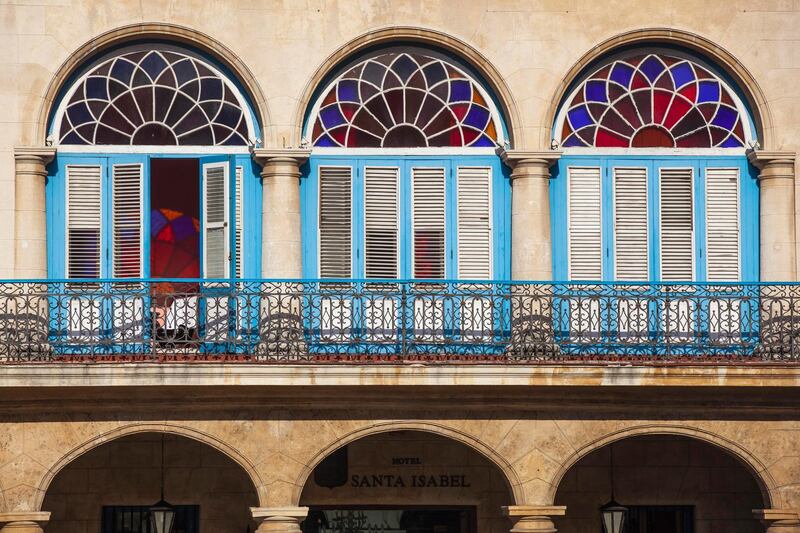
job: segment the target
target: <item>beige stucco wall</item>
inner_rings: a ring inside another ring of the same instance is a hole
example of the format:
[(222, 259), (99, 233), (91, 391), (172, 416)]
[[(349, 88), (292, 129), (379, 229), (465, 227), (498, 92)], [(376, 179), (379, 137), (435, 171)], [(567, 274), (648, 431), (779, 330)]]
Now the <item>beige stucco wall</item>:
[(0, 136), (0, 277), (13, 275), (14, 195), (13, 146), (44, 143), (44, 134), (38, 123), (50, 107), (44, 100), (60, 66), (76, 51), (105, 32), (136, 23), (168, 23), (192, 28), (187, 34), (205, 35), (230, 50), (265, 100), (263, 108), (267, 148), (297, 145), (298, 117), (302, 115), (301, 95), (307, 94), (318, 67), (347, 43), (364, 34), (392, 26), (411, 26), (437, 32), (455, 48), (469, 46), (471, 58), (485, 58), (505, 91), (516, 138), (514, 149), (548, 149), (551, 110), (561, 83), (573, 65), (603, 41), (625, 32), (647, 28), (670, 28), (696, 34), (730, 53), (760, 86), (760, 105), (771, 128), (766, 134), (768, 150), (796, 150), (800, 144), (800, 96), (795, 89), (800, 78), (800, 47), (796, 30), (800, 22), (800, 6), (791, 0), (730, 1), (683, 0), (671, 3), (657, 0), (602, 1), (574, 0), (484, 0), (480, 1), (372, 0), (288, 0), (284, 1), (230, 0), (220, 2), (145, 0), (23, 0), (0, 6), (0, 102), (4, 111)]

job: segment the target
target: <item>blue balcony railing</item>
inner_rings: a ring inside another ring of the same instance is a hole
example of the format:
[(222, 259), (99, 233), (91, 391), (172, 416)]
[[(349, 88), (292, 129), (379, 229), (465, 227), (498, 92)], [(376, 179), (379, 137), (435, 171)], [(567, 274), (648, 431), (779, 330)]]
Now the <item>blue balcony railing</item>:
[(178, 280), (124, 280), (0, 281), (0, 362), (94, 360), (172, 360), (215, 359), (257, 361), (412, 360), (416, 359), (515, 362), (580, 359), (610, 360), (624, 358), (640, 360), (713, 359), (800, 360), (800, 284), (720, 283), (627, 284), (582, 282), (557, 283), (531, 282), (379, 280)]

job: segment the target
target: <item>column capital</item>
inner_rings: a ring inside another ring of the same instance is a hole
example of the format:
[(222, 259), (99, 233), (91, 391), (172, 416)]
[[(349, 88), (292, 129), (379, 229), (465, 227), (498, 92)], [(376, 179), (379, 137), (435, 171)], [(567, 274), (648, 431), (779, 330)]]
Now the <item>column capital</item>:
[(262, 148), (252, 150), (253, 157), (257, 163), (263, 166), (271, 163), (288, 164), (294, 164), (299, 167), (308, 159), (311, 153), (311, 149), (299, 148), (286, 148), (280, 149)]
[(763, 171), (769, 167), (786, 167), (787, 173), (792, 175), (784, 176), (794, 178), (794, 168), (796, 157), (796, 152), (792, 151), (775, 151), (753, 150), (748, 150), (747, 155), (748, 159), (754, 166)]
[(552, 517), (558, 517), (566, 515), (566, 506), (517, 505), (515, 506), (506, 506), (502, 507), (504, 514), (510, 518), (513, 524), (511, 533), (556, 533), (556, 529), (552, 521)]
[(795, 531), (800, 528), (800, 511), (793, 509), (753, 509), (753, 515), (765, 525), (768, 531), (780, 531), (785, 529)]
[(40, 167), (40, 169), (30, 168), (28, 173), (35, 174), (40, 174), (44, 175), (44, 167), (54, 159), (56, 154), (56, 149), (52, 147), (23, 146), (25, 147), (14, 147), (14, 156), (17, 167), (17, 174), (25, 164), (35, 167)]
[(564, 152), (560, 151), (551, 150), (547, 151), (531, 151), (513, 150), (499, 149), (498, 154), (506, 165), (514, 169), (518, 166), (527, 165), (546, 166), (548, 169), (558, 161)]
[(44, 511), (13, 511), (0, 513), (0, 525), (6, 525), (21, 522), (33, 523), (41, 525), (47, 523), (52, 513)]
[(268, 532), (281, 533), (300, 533), (300, 522), (305, 519), (308, 514), (309, 508), (296, 506), (285, 506), (281, 507), (250, 507), (253, 518), (260, 524), (256, 532), (261, 533)]

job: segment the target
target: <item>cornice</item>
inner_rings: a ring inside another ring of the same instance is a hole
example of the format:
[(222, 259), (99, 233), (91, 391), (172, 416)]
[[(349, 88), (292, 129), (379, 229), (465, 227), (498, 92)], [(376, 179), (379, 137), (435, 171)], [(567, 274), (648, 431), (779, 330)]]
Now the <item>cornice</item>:
[(547, 151), (532, 151), (501, 149), (497, 151), (504, 163), (513, 169), (520, 164), (545, 164), (549, 167), (553, 165), (559, 160), (563, 153), (562, 151), (551, 150)]

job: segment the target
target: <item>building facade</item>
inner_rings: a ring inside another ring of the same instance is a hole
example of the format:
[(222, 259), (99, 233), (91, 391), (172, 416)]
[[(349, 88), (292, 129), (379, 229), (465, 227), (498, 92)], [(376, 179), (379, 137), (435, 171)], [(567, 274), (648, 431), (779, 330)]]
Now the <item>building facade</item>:
[(175, 508), (174, 532), (601, 532), (602, 506), (615, 499), (627, 508), (626, 533), (800, 532), (800, 338), (795, 173), (800, 134), (800, 4), (789, 0), (644, 2), (522, 1), (130, 1), (22, 1), (0, 6), (4, 119), (0, 142), (0, 532), (151, 533), (149, 507), (165, 499)]

